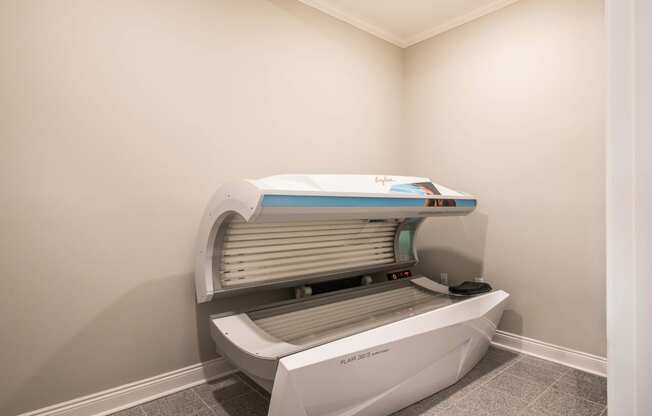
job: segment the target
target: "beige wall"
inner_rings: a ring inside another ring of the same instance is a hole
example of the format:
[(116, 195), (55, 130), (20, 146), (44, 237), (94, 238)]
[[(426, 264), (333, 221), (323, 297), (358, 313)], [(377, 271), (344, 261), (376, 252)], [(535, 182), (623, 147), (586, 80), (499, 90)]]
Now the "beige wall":
[(478, 212), (466, 218), (430, 222), (420, 235), (422, 269), (434, 276), (446, 271), (455, 283), (482, 273), (488, 281), (513, 295), (500, 327), (504, 330), (593, 354), (606, 355), (605, 313), (605, 190), (604, 117), (605, 95), (603, 9), (601, 0), (523, 0), (511, 6), (408, 49), (405, 56), (405, 149), (411, 149), (411, 171), (479, 196)]
[(207, 313), (232, 307), (232, 301), (196, 308), (192, 278), (194, 237), (206, 202), (221, 183), (236, 178), (298, 172), (321, 173), (399, 172), (386, 164), (396, 152), (400, 130), (402, 50), (293, 1), (274, 0), (110, 1), (2, 1), (0, 8), (0, 415), (11, 415), (138, 380), (215, 357), (208, 333)]
[(513, 296), (502, 326), (506, 330), (604, 356), (604, 234), (602, 9), (600, 1), (527, 0), (403, 51), (292, 0), (88, 1), (0, 0), (0, 375), (0, 414), (12, 415), (151, 376), (215, 357), (206, 318), (209, 313), (233, 308), (235, 301), (195, 306), (192, 276), (193, 243), (204, 205), (219, 184), (235, 178), (264, 176), (279, 173), (376, 173), (425, 175), (446, 185), (479, 195), (480, 210), (468, 218), (431, 221), (421, 236), (423, 269), (436, 276), (444, 270), (455, 282), (481, 273)]

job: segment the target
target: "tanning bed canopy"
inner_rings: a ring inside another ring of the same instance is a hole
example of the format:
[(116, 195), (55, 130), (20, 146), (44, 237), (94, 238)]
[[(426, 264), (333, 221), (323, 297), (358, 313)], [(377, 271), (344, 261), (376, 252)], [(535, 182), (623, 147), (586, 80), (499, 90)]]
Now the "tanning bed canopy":
[(225, 185), (219, 189), (209, 203), (202, 220), (198, 240), (195, 277), (198, 303), (209, 301), (215, 297), (239, 294), (266, 288), (288, 287), (413, 266), (418, 260), (413, 242), (416, 230), (426, 216), (466, 215), (474, 210), (477, 204), (475, 197), (448, 189), (425, 178), (396, 176), (352, 175), (278, 175), (255, 180), (242, 180)]

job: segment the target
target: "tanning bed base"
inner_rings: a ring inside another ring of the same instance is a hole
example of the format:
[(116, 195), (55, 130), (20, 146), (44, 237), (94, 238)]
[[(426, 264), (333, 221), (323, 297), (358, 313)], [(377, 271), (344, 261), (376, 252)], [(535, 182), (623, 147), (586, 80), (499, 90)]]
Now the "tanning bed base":
[(453, 297), (427, 289), (429, 279), (421, 278), (389, 282), (378, 287), (367, 287), (272, 305), (239, 314), (212, 317), (212, 335), (218, 347), (244, 372), (273, 394), (269, 416), (348, 415), (374, 415), (389, 414), (426, 397), (456, 382), (482, 358), (495, 331), (507, 294), (501, 290), (470, 298)]

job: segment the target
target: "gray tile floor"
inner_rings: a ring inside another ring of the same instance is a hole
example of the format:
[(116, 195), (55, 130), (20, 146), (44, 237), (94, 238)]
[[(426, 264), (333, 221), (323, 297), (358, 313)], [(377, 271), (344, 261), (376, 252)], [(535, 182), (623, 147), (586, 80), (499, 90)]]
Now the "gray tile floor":
[[(456, 384), (394, 414), (394, 416), (607, 416), (606, 401), (606, 379), (547, 361), (492, 348), (482, 361)], [(243, 375), (238, 373), (114, 414), (117, 416), (266, 416), (269, 404), (269, 394)]]

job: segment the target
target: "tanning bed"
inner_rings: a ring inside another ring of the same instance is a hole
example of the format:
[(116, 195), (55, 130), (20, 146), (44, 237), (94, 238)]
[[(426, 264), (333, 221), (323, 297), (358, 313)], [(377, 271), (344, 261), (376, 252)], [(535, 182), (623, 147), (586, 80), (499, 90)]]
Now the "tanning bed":
[(207, 206), (199, 232), (195, 277), (198, 303), (278, 288), (293, 288), (296, 298), (210, 317), (211, 334), (220, 353), (271, 394), (269, 416), (341, 416), (388, 415), (453, 384), (468, 372), (484, 355), (499, 323), (508, 294), (499, 290), (473, 296), (452, 296), (446, 287), (412, 271), (418, 260), (414, 241), (417, 230), (426, 217), (466, 215), (475, 210), (477, 199), (417, 177), (350, 175), (280, 175), (254, 180), (238, 181), (221, 187)]

